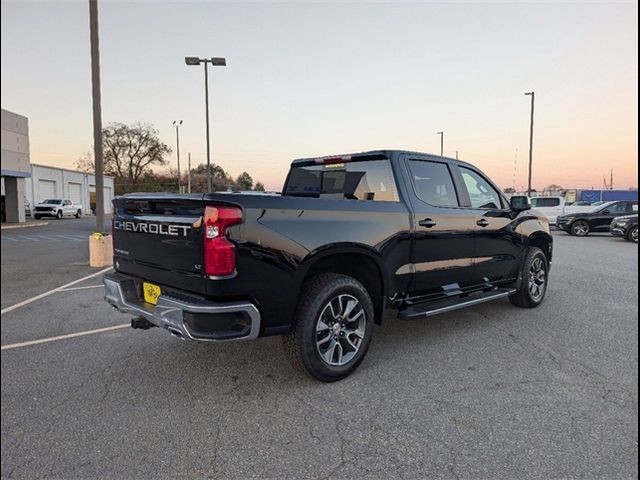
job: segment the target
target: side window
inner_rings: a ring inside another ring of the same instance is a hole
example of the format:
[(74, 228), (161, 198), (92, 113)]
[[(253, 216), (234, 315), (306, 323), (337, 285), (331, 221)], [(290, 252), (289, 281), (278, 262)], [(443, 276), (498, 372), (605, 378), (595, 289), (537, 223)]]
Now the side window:
[(634, 210), (634, 206), (633, 203), (629, 202), (622, 202), (615, 204), (612, 209), (611, 208), (612, 213), (633, 213), (638, 210), (637, 209), (637, 205)]
[(459, 204), (452, 177), (447, 164), (437, 162), (414, 160), (408, 162), (416, 194), (421, 200), (431, 205), (443, 207), (457, 207)]
[(560, 200), (557, 198), (553, 198), (537, 197), (533, 199), (532, 200), (532, 206), (535, 207), (556, 207), (560, 205)]
[[(481, 176), (476, 172), (465, 167), (460, 167), (460, 171), (466, 187), (468, 191), (472, 207), (480, 209), (502, 209), (501, 197), (497, 190), (492, 186)], [(542, 206), (539, 202), (537, 206)]]
[(64, 203), (65, 206), (71, 205), (71, 204), (70, 200), (65, 200)]

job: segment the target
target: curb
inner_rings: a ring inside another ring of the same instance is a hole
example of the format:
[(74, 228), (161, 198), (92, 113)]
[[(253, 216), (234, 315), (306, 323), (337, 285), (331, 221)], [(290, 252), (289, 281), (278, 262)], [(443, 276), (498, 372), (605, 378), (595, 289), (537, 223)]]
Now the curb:
[(32, 223), (19, 224), (13, 225), (9, 225), (0, 227), (1, 230), (5, 230), (21, 228), (28, 228), (33, 227), (44, 226), (49, 225), (49, 222), (34, 222)]

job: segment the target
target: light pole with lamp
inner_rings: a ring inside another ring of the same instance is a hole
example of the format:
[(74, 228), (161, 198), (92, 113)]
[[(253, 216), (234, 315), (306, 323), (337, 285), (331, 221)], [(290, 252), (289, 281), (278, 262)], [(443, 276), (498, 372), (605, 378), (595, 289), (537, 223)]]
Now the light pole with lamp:
[(221, 57), (204, 58), (202, 59), (198, 57), (185, 57), (185, 63), (189, 66), (197, 66), (203, 63), (204, 69), (205, 91), (206, 126), (207, 175), (207, 186), (209, 193), (212, 189), (211, 176), (210, 147), (209, 109), (208, 88), (208, 64), (215, 66), (226, 66), (226, 59)]

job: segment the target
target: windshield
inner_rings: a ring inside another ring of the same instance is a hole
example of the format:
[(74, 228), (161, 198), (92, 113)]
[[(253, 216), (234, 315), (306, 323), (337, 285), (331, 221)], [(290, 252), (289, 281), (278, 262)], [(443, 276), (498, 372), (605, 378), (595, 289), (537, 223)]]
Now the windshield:
[(42, 202), (44, 204), (57, 204), (61, 203), (61, 200), (57, 199), (47, 199)]
[(588, 211), (590, 212), (598, 212), (603, 210), (615, 203), (616, 202), (611, 201), (609, 202), (605, 202), (593, 207), (593, 208)]

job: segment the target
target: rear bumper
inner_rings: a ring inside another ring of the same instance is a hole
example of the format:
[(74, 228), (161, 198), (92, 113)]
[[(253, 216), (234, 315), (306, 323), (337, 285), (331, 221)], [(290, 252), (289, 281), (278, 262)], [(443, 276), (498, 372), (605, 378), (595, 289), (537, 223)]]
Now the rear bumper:
[(173, 334), (186, 340), (217, 342), (255, 339), (259, 336), (261, 319), (258, 309), (250, 302), (230, 302), (218, 303), (197, 299), (178, 298), (164, 293), (159, 296), (156, 306), (142, 301), (138, 292), (139, 279), (118, 272), (104, 275), (103, 280), (105, 288), (105, 301), (121, 312), (143, 317), (154, 325), (168, 330)]

